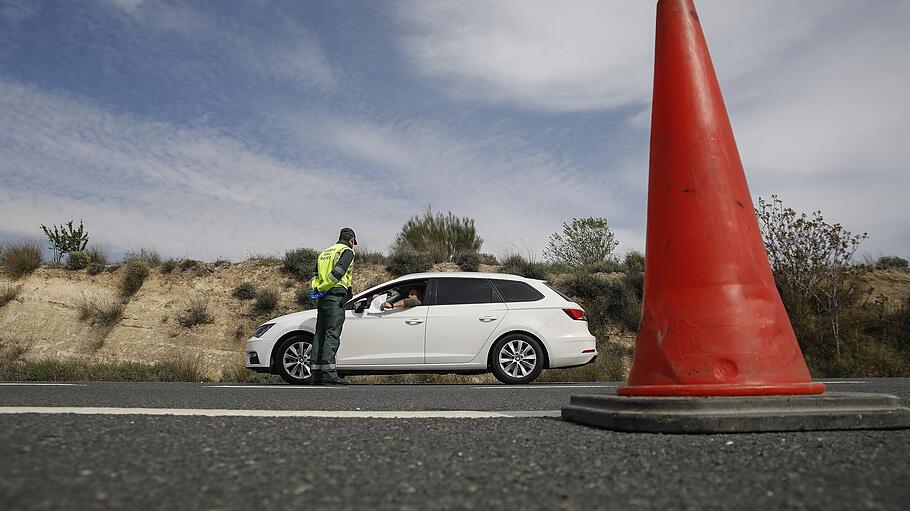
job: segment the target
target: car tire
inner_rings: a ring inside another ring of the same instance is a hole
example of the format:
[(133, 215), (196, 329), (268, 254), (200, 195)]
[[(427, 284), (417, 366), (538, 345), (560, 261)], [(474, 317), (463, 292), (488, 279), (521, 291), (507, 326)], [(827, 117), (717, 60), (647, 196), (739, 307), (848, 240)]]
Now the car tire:
[(278, 373), (288, 384), (306, 384), (310, 382), (312, 377), (310, 366), (310, 355), (312, 348), (312, 337), (304, 335), (295, 335), (286, 339), (280, 344), (274, 362)]
[(495, 377), (504, 384), (526, 384), (532, 382), (538, 377), (544, 366), (544, 351), (539, 341), (525, 334), (510, 334), (498, 340), (493, 346), (490, 358), (490, 368)]

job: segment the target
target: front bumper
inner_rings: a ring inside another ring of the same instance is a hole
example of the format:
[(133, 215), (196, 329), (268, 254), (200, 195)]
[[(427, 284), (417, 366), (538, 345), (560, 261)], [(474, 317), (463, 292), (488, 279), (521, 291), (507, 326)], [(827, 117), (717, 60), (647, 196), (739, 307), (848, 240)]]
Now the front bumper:
[(275, 341), (252, 338), (247, 341), (245, 352), (245, 366), (249, 369), (260, 372), (266, 372), (270, 370), (271, 354), (272, 347)]

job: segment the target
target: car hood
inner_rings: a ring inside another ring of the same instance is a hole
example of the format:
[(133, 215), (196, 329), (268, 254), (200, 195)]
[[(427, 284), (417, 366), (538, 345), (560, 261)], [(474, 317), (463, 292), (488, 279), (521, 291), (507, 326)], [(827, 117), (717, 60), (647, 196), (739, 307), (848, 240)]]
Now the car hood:
[(299, 325), (308, 321), (316, 320), (317, 310), (307, 310), (305, 311), (300, 311), (281, 316), (276, 318), (271, 319), (266, 323), (274, 323), (284, 325)]

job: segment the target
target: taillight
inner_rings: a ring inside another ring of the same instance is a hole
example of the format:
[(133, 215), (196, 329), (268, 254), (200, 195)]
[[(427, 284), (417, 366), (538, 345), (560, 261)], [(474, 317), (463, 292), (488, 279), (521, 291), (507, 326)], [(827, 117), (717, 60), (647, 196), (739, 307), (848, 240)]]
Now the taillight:
[(563, 309), (568, 316), (574, 320), (586, 321), (586, 316), (584, 311), (580, 309)]

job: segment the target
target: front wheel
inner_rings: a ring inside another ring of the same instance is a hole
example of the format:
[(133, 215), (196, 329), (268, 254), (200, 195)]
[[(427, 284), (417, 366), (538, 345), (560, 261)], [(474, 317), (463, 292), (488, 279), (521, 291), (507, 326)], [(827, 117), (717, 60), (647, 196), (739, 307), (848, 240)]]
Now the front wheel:
[(312, 349), (312, 339), (308, 337), (300, 335), (296, 335), (285, 340), (279, 347), (275, 362), (280, 376), (289, 384), (302, 384), (309, 383), (311, 376), (310, 360)]
[(521, 334), (511, 334), (494, 343), (490, 364), (494, 376), (500, 381), (506, 384), (526, 384), (535, 380), (543, 369), (544, 359), (543, 349), (538, 341), (529, 336)]

